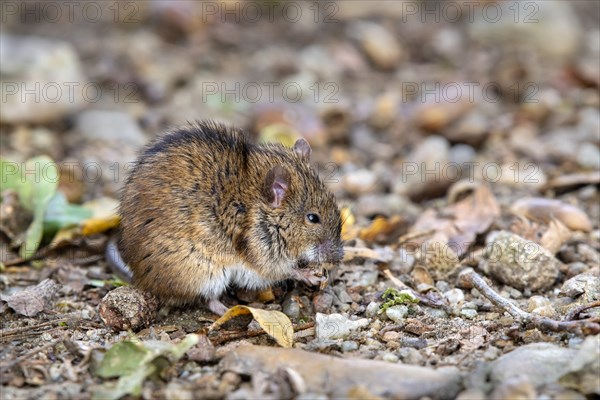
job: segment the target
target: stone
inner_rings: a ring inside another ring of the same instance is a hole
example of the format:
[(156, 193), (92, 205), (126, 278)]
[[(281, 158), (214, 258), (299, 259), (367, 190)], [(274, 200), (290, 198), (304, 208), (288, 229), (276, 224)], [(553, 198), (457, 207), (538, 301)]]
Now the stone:
[(371, 302), (367, 305), (366, 312), (366, 316), (371, 318), (377, 316), (379, 311), (380, 303), (376, 302)]
[(287, 296), (282, 304), (282, 312), (292, 319), (296, 319), (300, 317), (300, 306), (296, 299), (297, 296), (290, 295)]
[(552, 306), (548, 305), (540, 307), (539, 307), (532, 310), (531, 313), (537, 315), (548, 318), (552, 319), (556, 319), (559, 317), (557, 312), (556, 311)]
[(373, 63), (377, 67), (384, 70), (390, 70), (396, 68), (402, 57), (404, 52), (402, 46), (391, 32), (383, 26), (375, 23), (359, 21), (351, 24), (348, 29), (349, 35), (359, 41), (360, 46), (367, 56)]
[(423, 357), (420, 352), (416, 348), (410, 347), (404, 347), (399, 350), (399, 354), (402, 360), (405, 364), (418, 365), (423, 361)]
[(369, 320), (365, 318), (353, 321), (340, 314), (334, 314), (326, 315), (321, 313), (317, 313), (315, 326), (316, 338), (320, 340), (331, 339), (342, 339), (348, 337), (352, 332), (368, 326)]
[(343, 353), (354, 351), (358, 349), (359, 347), (358, 343), (354, 341), (343, 341), (341, 345), (341, 349)]
[(458, 123), (455, 128), (448, 130), (446, 136), (450, 141), (472, 144), (478, 144), (482, 142), (489, 130), (489, 118), (478, 110), (473, 110), (465, 115)]
[(75, 120), (72, 149), (77, 149), (75, 155), (79, 161), (79, 166), (75, 168), (76, 172), (81, 170), (84, 174), (82, 178), (89, 192), (97, 191), (101, 193), (116, 193), (120, 189), (131, 166), (134, 161), (139, 150), (146, 142), (145, 136), (137, 121), (127, 113), (119, 111), (97, 110), (88, 110), (78, 114)]
[(478, 314), (476, 310), (470, 309), (462, 309), (460, 313), (462, 316), (468, 319), (474, 319)]
[(600, 169), (600, 150), (596, 144), (588, 143), (584, 143), (579, 146), (576, 159), (578, 164), (583, 168), (592, 170), (596, 170)]
[(88, 110), (78, 114), (75, 120), (75, 125), (77, 132), (87, 139), (94, 141), (98, 140), (109, 142), (116, 142), (136, 147), (140, 147), (145, 144), (146, 140), (143, 132), (134, 118), (125, 112), (105, 110)]
[(376, 191), (378, 184), (377, 176), (373, 172), (366, 169), (359, 169), (345, 174), (342, 179), (342, 185), (345, 191), (353, 195), (360, 195)]
[(401, 338), (401, 334), (399, 332), (395, 331), (388, 331), (383, 334), (382, 339), (386, 342), (393, 341), (397, 341)]
[(551, 343), (534, 343), (520, 347), (509, 353), (502, 356), (491, 364), (490, 375), (491, 381), (496, 385), (500, 384), (512, 378), (517, 378), (524, 375), (531, 383), (535, 387), (555, 382), (563, 375), (577, 351), (576, 349), (563, 348)]
[(334, 298), (333, 294), (329, 290), (325, 290), (314, 297), (313, 302), (314, 311), (322, 313), (326, 313), (330, 311), (333, 304)]
[(444, 295), (450, 304), (454, 306), (461, 302), (465, 300), (464, 292), (460, 289), (456, 288), (445, 292)]
[(484, 257), (483, 268), (485, 272), (506, 284), (521, 290), (528, 289), (535, 291), (546, 289), (552, 286), (556, 280), (560, 271), (561, 263), (547, 250), (540, 245), (507, 231), (501, 231), (495, 237), (493, 241), (488, 247)]
[(578, 298), (581, 296), (580, 300), (585, 304), (591, 303), (600, 299), (600, 278), (597, 273), (587, 272), (578, 275), (564, 282), (560, 290), (559, 295), (574, 298)]
[(596, 335), (587, 337), (567, 367), (566, 372), (560, 379), (560, 383), (566, 386), (577, 390), (587, 396), (600, 395), (600, 335)]
[(450, 154), (450, 144), (445, 138), (436, 135), (432, 135), (421, 141), (408, 156), (404, 164), (408, 172), (400, 176), (393, 183), (393, 187), (394, 193), (407, 196), (413, 198), (421, 196), (424, 192), (431, 192), (435, 193), (445, 188), (451, 184), (449, 177), (441, 172), (448, 165)]
[(381, 359), (386, 362), (393, 363), (397, 363), (399, 359), (400, 358), (396, 355), (392, 353), (384, 353)]
[(406, 211), (408, 207), (414, 207), (407, 198), (394, 194), (365, 194), (357, 199), (354, 211), (357, 215), (361, 215), (369, 217), (376, 215), (391, 216), (400, 214)]
[(582, 41), (582, 25), (570, 2), (554, 1), (550, 2), (537, 0), (529, 2), (530, 6), (524, 8), (520, 6), (518, 16), (511, 2), (499, 2), (493, 10), (479, 8), (474, 14), (474, 22), (467, 25), (471, 37), (487, 44), (493, 43), (502, 44), (517, 43), (553, 60), (566, 61), (578, 50)]
[(408, 307), (405, 305), (397, 305), (395, 306), (389, 307), (385, 312), (386, 316), (391, 320), (397, 323), (398, 323), (402, 322), (408, 313)]
[(74, 49), (69, 43), (57, 40), (32, 36), (18, 36), (4, 32), (0, 37), (0, 68), (2, 72), (0, 83), (3, 92), (2, 109), (0, 116), (0, 122), (13, 124), (22, 123), (45, 123), (58, 120), (82, 108), (85, 102), (83, 94), (86, 80), (78, 57)]
[(550, 305), (550, 301), (545, 297), (536, 295), (529, 298), (527, 305), (527, 311), (530, 312), (537, 308)]
[(295, 370), (304, 380), (309, 391), (326, 394), (331, 398), (347, 398), (358, 387), (368, 388), (369, 397), (416, 399), (427, 397), (434, 399), (454, 398), (462, 388), (462, 382), (460, 371), (453, 367), (440, 368), (435, 370), (427, 368), (373, 360), (336, 358), (327, 355), (311, 353), (300, 349), (288, 349), (247, 345), (238, 347), (224, 357), (220, 364), (221, 369), (244, 375), (252, 375), (256, 371), (263, 371), (270, 375), (289, 368)]

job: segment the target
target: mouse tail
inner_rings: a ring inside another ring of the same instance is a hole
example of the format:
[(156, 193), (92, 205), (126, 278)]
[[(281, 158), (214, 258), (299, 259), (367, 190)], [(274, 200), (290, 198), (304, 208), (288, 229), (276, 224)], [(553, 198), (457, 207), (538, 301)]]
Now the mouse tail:
[(125, 281), (131, 283), (133, 279), (133, 274), (131, 270), (125, 262), (122, 257), (120, 252), (118, 248), (118, 240), (117, 235), (112, 235), (109, 239), (106, 247), (105, 254), (107, 262), (110, 266), (112, 271)]

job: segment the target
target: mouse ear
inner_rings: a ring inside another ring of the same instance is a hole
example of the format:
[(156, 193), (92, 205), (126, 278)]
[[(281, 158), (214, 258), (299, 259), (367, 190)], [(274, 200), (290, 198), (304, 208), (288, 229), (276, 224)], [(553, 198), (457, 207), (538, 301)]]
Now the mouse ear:
[(311, 148), (309, 144), (304, 138), (299, 138), (295, 143), (293, 147), (293, 151), (301, 158), (307, 161), (310, 159), (311, 152)]
[(290, 177), (288, 171), (279, 165), (277, 165), (268, 172), (265, 179), (264, 194), (267, 201), (272, 207), (278, 207), (280, 206), (289, 187)]

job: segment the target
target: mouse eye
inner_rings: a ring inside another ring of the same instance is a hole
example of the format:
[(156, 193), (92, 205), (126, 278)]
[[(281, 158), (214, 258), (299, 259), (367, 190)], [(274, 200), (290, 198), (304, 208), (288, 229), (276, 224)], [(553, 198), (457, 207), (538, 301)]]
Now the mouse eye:
[(306, 215), (307, 220), (310, 222), (315, 224), (320, 223), (320, 218), (318, 214), (310, 213)]

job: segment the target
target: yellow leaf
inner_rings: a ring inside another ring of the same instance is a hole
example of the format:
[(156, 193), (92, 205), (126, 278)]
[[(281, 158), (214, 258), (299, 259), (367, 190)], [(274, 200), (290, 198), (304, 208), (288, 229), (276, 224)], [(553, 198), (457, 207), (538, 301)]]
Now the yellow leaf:
[(91, 218), (87, 220), (82, 223), (82, 234), (86, 236), (91, 235), (95, 233), (101, 233), (106, 231), (112, 228), (117, 228), (121, 220), (119, 216), (114, 215), (106, 218)]
[(242, 305), (236, 305), (230, 309), (213, 324), (211, 330), (217, 329), (225, 323), (237, 316), (251, 314), (265, 332), (275, 340), (281, 347), (290, 348), (293, 344), (293, 336), (294, 332), (292, 323), (284, 313), (278, 311), (257, 309)]
[(342, 240), (351, 240), (356, 237), (356, 233), (354, 229), (352, 229), (355, 223), (355, 218), (351, 211), (349, 207), (344, 207), (341, 209), (342, 229), (341, 234)]
[(93, 217), (84, 221), (81, 225), (81, 230), (83, 235), (88, 236), (97, 233), (101, 233), (113, 228), (119, 227), (120, 219), (117, 213), (118, 206), (119, 204), (117, 200), (109, 197), (102, 197), (86, 202), (83, 206), (93, 211)]
[(373, 242), (384, 239), (389, 235), (398, 229), (402, 222), (402, 217), (395, 215), (388, 219), (381, 216), (376, 217), (373, 221), (370, 226), (361, 230), (359, 235), (360, 239), (364, 240), (368, 242)]

